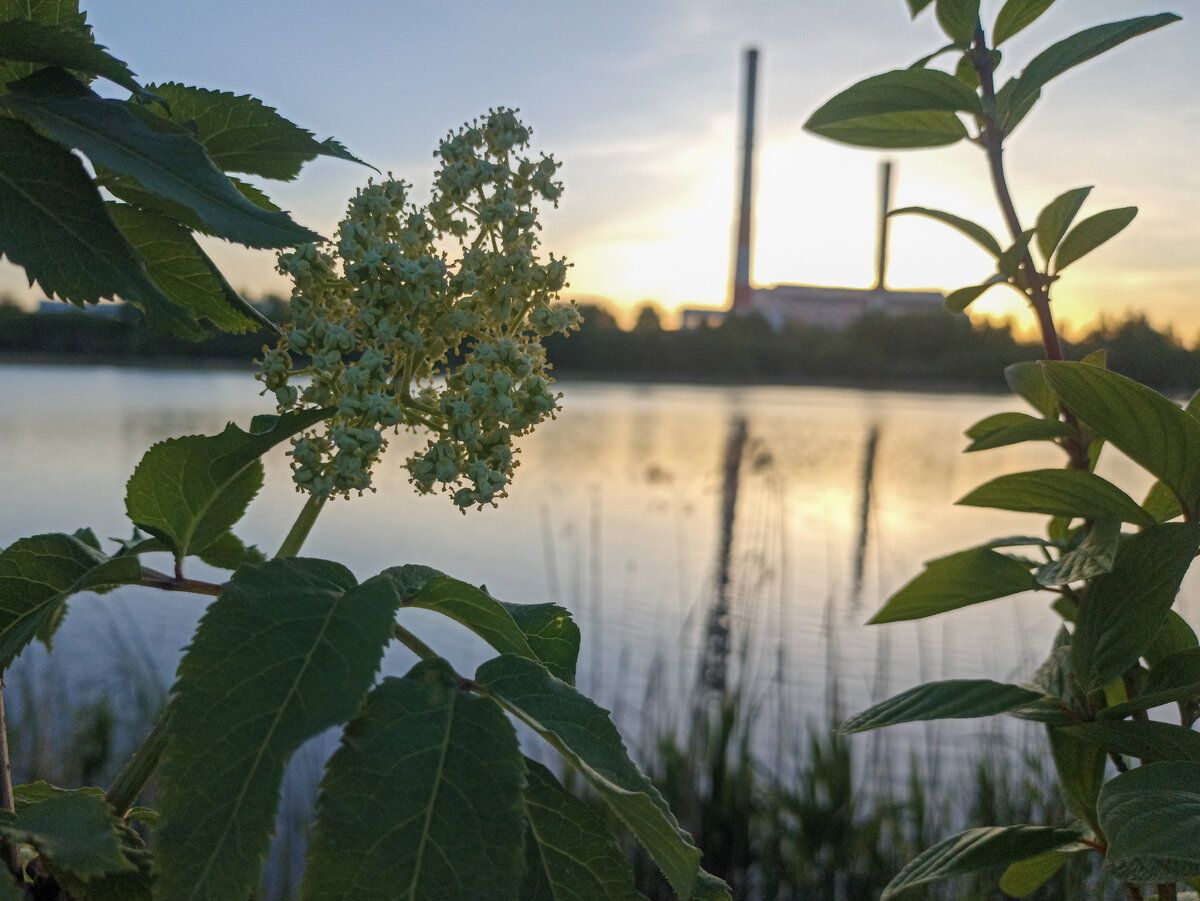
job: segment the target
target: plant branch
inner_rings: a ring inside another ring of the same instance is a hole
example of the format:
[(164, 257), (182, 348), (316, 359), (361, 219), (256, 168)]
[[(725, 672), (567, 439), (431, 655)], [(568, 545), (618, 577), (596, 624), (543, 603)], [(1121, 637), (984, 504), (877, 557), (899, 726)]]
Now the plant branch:
[[(0, 809), (12, 813), (15, 809), (12, 785), (6, 721), (3, 699), (3, 675), (0, 671)], [(4, 838), (0, 836), (0, 852), (8, 869), (14, 877), (24, 880), (18, 845), (7, 842)]]
[(120, 816), (124, 817), (140, 795), (157, 767), (167, 741), (168, 711), (164, 710), (159, 716), (147, 737), (142, 742), (115, 780), (105, 797), (108, 802)]
[(169, 591), (187, 592), (213, 596), (218, 596), (223, 589), (223, 585), (203, 581), (177, 577), (168, 575), (143, 566), (142, 571), (142, 578), (133, 584)]
[(297, 556), (315, 523), (328, 498), (323, 496), (310, 495), (291, 529), (275, 555), (275, 559), (289, 558)]
[(393, 636), (421, 659), (434, 659), (440, 657), (437, 653), (413, 633), (394, 621), (393, 626)]

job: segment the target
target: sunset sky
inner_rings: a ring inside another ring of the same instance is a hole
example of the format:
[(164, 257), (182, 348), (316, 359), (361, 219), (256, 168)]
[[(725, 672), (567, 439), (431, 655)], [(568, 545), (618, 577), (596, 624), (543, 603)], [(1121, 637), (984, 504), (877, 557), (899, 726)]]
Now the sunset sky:
[[(912, 24), (904, 0), (650, 0), (583, 3), (572, 0), (467, 0), (454, 4), (346, 0), (336, 7), (310, 0), (194, 3), (122, 0), (87, 9), (98, 38), (147, 82), (172, 80), (255, 95), (322, 138), (332, 134), (373, 165), (424, 187), (432, 170), (431, 151), (449, 129), (495, 105), (516, 106), (535, 131), (534, 146), (561, 159), (566, 192), (559, 210), (544, 211), (545, 249), (572, 259), (571, 297), (605, 298), (626, 307), (651, 299), (667, 309), (725, 303), (737, 166), (742, 51), (752, 45), (760, 48), (755, 281), (868, 286), (872, 280), (877, 152), (838, 146), (801, 132), (802, 123), (825, 99), (862, 77), (906, 65), (944, 43), (930, 9)], [(1126, 232), (1068, 272), (1058, 289), (1058, 315), (1079, 326), (1106, 312), (1143, 311), (1158, 325), (1174, 323), (1188, 344), (1200, 337), (1200, 211), (1200, 12), (1135, 0), (1063, 0), (1007, 45), (1001, 76), (1012, 75), (1048, 44), (1092, 24), (1163, 11), (1179, 11), (1185, 20), (1141, 37), (1051, 83), (1012, 140), (1007, 158), (1018, 209), (1029, 226), (1039, 208), (1067, 188), (1096, 185), (1081, 215), (1136, 204), (1142, 212)], [(1003, 232), (978, 149), (964, 143), (945, 150), (897, 152), (895, 203), (945, 208)], [(906, 216), (893, 227), (889, 285), (951, 289), (986, 278), (990, 260), (970, 242), (938, 225)], [(301, 222), (328, 235), (368, 169), (325, 158), (310, 165), (296, 182), (268, 189)], [(218, 246), (212, 251), (234, 285), (250, 295), (286, 290), (269, 254)], [(1017, 295), (997, 288), (981, 301), (981, 311), (1026, 319)], [(23, 293), (23, 275), (4, 263), (0, 291)], [(992, 22), (1001, 3), (984, 1), (984, 23)]]

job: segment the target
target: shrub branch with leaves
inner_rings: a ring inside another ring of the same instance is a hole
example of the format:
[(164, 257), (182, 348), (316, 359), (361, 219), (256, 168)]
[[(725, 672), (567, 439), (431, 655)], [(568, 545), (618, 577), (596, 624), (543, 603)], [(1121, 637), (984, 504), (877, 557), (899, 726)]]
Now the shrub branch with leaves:
[[(183, 436), (158, 443), (144, 455), (125, 488), (133, 536), (106, 552), (90, 529), (22, 538), (0, 552), (0, 674), (35, 639), (49, 645), (72, 597), (128, 585), (212, 597), (182, 660), (167, 709), (109, 789), (9, 784), (6, 745), (0, 747), (0, 900), (222, 901), (248, 898), (257, 886), (277, 816), (285, 765), (302, 742), (341, 726), (342, 744), (326, 765), (300, 898), (538, 901), (635, 899), (631, 868), (596, 812), (520, 749), (514, 723), (521, 722), (553, 747), (651, 855), (680, 899), (729, 900), (728, 887), (700, 868), (701, 853), (630, 757), (608, 713), (573, 687), (580, 631), (562, 606), (501, 603), (485, 590), (418, 564), (396, 565), (362, 581), (338, 562), (297, 556), (328, 498), (366, 490), (389, 428), (426, 429), (430, 443), (407, 464), (418, 491), (443, 486), (461, 509), (496, 502), (510, 484), (516, 439), (558, 408), (539, 339), (575, 328), (578, 311), (555, 301), (565, 282), (566, 262), (537, 259), (537, 202), (559, 199), (555, 160), (523, 156), (531, 133), (508, 109), (497, 109), (442, 141), (433, 199), (421, 210), (407, 202), (407, 184), (390, 178), (358, 192), (333, 244), (293, 222), (258, 190), (226, 173), (288, 179), (319, 153), (354, 160), (337, 141), (319, 142), (255, 99), (175, 84), (139, 86), (127, 66), (100, 48), (71, 0), (30, 5), (0, 2), (0, 250), (46, 290), (78, 305), (117, 295), (138, 305), (155, 328), (201, 338), (200, 318), (225, 331), (253, 329), (261, 323), (195, 243), (194, 230), (257, 247), (281, 247), (280, 267), (295, 280), (292, 323), (263, 361), (260, 374), (280, 410), (212, 435)], [(263, 456), (290, 441), (294, 479), (310, 497), (272, 560), (232, 531), (264, 482)], [(397, 619), (407, 607), (434, 611), (477, 634), (497, 655), (463, 675)], [(385, 647), (396, 640), (421, 659), (406, 675), (378, 678)], [(194, 558), (233, 573), (222, 584), (189, 578), (184, 568)], [(128, 101), (101, 99), (86, 84), (99, 75), (131, 91)], [(134, 806), (154, 773), (160, 773), (157, 810)], [(153, 551), (171, 556), (170, 573), (152, 569), (143, 557)]]
[[(949, 212), (909, 206), (892, 212), (939, 219), (984, 247), (997, 261), (993, 275), (948, 295), (947, 308), (960, 313), (992, 286), (1005, 285), (1026, 299), (1040, 326), (1046, 361), (1013, 365), (1004, 372), (1010, 385), (1035, 411), (991, 415), (968, 429), (968, 453), (1028, 441), (1055, 441), (1067, 455), (1067, 467), (1001, 475), (967, 494), (959, 504), (1049, 515), (1046, 537), (1003, 538), (930, 561), (924, 571), (888, 599), (872, 623), (911, 620), (1029, 591), (1047, 592), (1063, 622), (1046, 661), (1025, 685), (962, 679), (920, 685), (852, 717), (842, 727), (850, 733), (903, 722), (1006, 714), (1044, 723), (1063, 798), (1077, 822), (976, 828), (946, 839), (921, 854), (902, 870), (883, 893), (885, 900), (931, 880), (1006, 866), (999, 888), (1016, 897), (1029, 895), (1078, 854), (1102, 853), (1106, 871), (1126, 884), (1130, 898), (1175, 899), (1180, 882), (1200, 888), (1200, 744), (1194, 726), (1200, 711), (1200, 644), (1193, 629), (1172, 608), (1200, 545), (1200, 399), (1182, 408), (1148, 388), (1105, 370), (1102, 352), (1079, 362), (1064, 362), (1050, 303), (1051, 289), (1064, 270), (1132, 222), (1136, 208), (1112, 209), (1075, 221), (1091, 187), (1069, 189), (1045, 205), (1030, 228), (1018, 216), (1003, 163), (1004, 145), (1054, 77), (1132, 38), (1174, 22), (1180, 17), (1167, 13), (1094, 26), (1053, 44), (997, 89), (1000, 45), (1036, 20), (1054, 0), (1006, 0), (989, 34), (981, 25), (979, 0), (907, 0), (914, 18), (930, 5), (950, 43), (911, 67), (871, 77), (836, 95), (813, 114), (805, 126), (816, 134), (854, 145), (883, 148), (933, 147), (969, 139), (983, 150), (1009, 236), (1003, 243), (981, 225)], [(1115, 447), (1157, 480), (1141, 504), (1094, 471), (1104, 445)], [(1178, 724), (1149, 719), (1147, 711), (1174, 705)], [(929, 67), (945, 54), (953, 60), (953, 73)]]

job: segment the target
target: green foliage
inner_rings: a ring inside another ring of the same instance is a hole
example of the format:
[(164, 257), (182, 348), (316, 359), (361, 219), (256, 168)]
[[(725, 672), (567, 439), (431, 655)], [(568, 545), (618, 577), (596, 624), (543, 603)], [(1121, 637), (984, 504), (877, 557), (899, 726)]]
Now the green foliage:
[[(885, 899), (916, 885), (968, 871), (1006, 864), (1000, 888), (1019, 897), (1034, 892), (1080, 850), (1100, 851), (1111, 874), (1128, 882), (1130, 898), (1148, 897), (1136, 883), (1156, 883), (1156, 897), (1175, 897), (1175, 885), (1200, 873), (1196, 850), (1200, 741), (1193, 727), (1200, 715), (1200, 658), (1195, 633), (1172, 608), (1200, 545), (1200, 430), (1194, 401), (1186, 410), (1137, 381), (1108, 371), (1099, 347), (1080, 362), (1065, 362), (1050, 305), (1050, 292), (1064, 269), (1121, 232), (1137, 215), (1134, 207), (1109, 210), (1075, 221), (1092, 187), (1067, 189), (1042, 208), (1032, 229), (1023, 227), (1009, 191), (1003, 161), (1005, 142), (1055, 77), (1127, 41), (1179, 19), (1166, 13), (1095, 26), (1054, 43), (997, 91), (994, 74), (1003, 61), (982, 30), (967, 32), (978, 3), (937, 1), (936, 18), (960, 51), (952, 90), (948, 72), (897, 81), (894, 72), (868, 78), (824, 104), (805, 127), (851, 145), (901, 146), (897, 135), (872, 135), (862, 123), (883, 112), (926, 110), (950, 117), (966, 132), (961, 113), (970, 115), (1012, 240), (1007, 249), (983, 227), (950, 213), (914, 207), (904, 209), (948, 223), (996, 256), (996, 272), (981, 282), (950, 293), (946, 306), (960, 312), (994, 284), (1006, 284), (1023, 295), (1036, 314), (1047, 361), (1012, 365), (1004, 371), (1008, 384), (1040, 414), (996, 413), (968, 428), (969, 452), (1041, 439), (1057, 442), (1067, 454), (1067, 468), (1002, 474), (964, 495), (960, 504), (1051, 516), (1045, 538), (1006, 538), (928, 562), (924, 571), (888, 599), (871, 623), (923, 617), (1028, 590), (1050, 591), (1064, 625), (1028, 689), (982, 680), (921, 685), (849, 719), (842, 728), (853, 731), (912, 720), (1005, 713), (1046, 723), (1050, 754), (1063, 800), (1083, 831), (1027, 826), (978, 828), (945, 840), (917, 856), (884, 891)], [(1142, 504), (1094, 471), (1105, 446), (1112, 445), (1157, 480)], [(997, 16), (991, 39), (998, 46), (1037, 20), (1054, 0), (1007, 0)], [(1171, 703), (1178, 705), (1180, 725), (1148, 720), (1144, 711)], [(1011, 556), (997, 548), (1034, 548), (1042, 560)], [(1125, 333), (1103, 335), (1116, 346), (1140, 330), (1133, 322)], [(1150, 344), (1137, 341), (1143, 362), (1154, 356)], [(1105, 782), (1110, 757), (1120, 774)], [(949, 98), (965, 87), (973, 100)], [(920, 136), (910, 127), (911, 146), (921, 146)], [(928, 4), (909, 2), (914, 15)]]

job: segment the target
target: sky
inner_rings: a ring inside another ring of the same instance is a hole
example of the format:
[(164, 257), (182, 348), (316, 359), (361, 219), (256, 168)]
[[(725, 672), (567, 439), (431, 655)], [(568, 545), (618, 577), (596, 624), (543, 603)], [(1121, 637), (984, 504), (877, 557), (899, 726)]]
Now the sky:
[[(86, 8), (98, 41), (128, 63), (143, 82), (174, 81), (254, 95), (321, 138), (334, 135), (360, 157), (423, 188), (433, 172), (432, 150), (449, 130), (497, 105), (517, 107), (534, 131), (534, 150), (555, 154), (566, 191), (558, 210), (543, 210), (544, 249), (573, 261), (568, 296), (583, 300), (604, 298), (626, 309), (651, 300), (670, 312), (684, 306), (723, 306), (727, 297), (739, 157), (742, 54), (749, 45), (759, 49), (754, 282), (868, 286), (873, 282), (877, 152), (838, 145), (802, 132), (802, 123), (824, 100), (863, 77), (907, 65), (945, 43), (930, 9), (912, 23), (904, 0), (503, 0), (418, 3), (405, 0), (287, 1), (108, 0)], [(1142, 311), (1159, 327), (1171, 324), (1189, 345), (1200, 339), (1200, 59), (1200, 10), (1132, 0), (1060, 0), (1040, 20), (1006, 44), (1000, 75), (1012, 75), (1046, 45), (1093, 24), (1152, 13), (1178, 11), (1185, 20), (1136, 39), (1052, 81), (1006, 150), (1009, 179), (1024, 223), (1064, 189), (1096, 185), (1081, 215), (1136, 204), (1140, 215), (1124, 233), (1071, 268), (1055, 289), (1058, 318), (1080, 328), (1102, 316)], [(965, 142), (943, 150), (894, 152), (894, 204), (937, 207), (977, 220), (1004, 235), (980, 150)], [(888, 286), (948, 290), (982, 281), (991, 271), (990, 258), (954, 231), (916, 217), (900, 217), (892, 225)], [(304, 224), (331, 235), (349, 197), (371, 171), (343, 161), (320, 158), (290, 184), (269, 183), (270, 195)], [(287, 291), (270, 255), (212, 242), (208, 248), (234, 286), (250, 296)], [(977, 302), (979, 313), (1030, 324), (1020, 297), (999, 287)], [(0, 292), (24, 292), (23, 274), (6, 262), (0, 265)], [(984, 23), (992, 22), (1001, 3), (983, 0)]]

